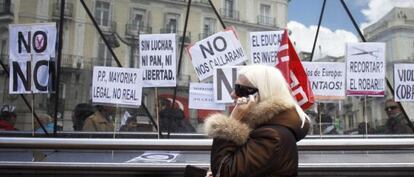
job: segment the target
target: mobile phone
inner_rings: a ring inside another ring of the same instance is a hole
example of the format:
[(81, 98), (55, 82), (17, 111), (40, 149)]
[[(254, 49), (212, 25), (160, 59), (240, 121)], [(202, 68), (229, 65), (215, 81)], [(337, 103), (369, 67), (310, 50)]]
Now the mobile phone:
[[(235, 102), (237, 105), (246, 104), (250, 101), (250, 95), (246, 97), (239, 97), (238, 100), (237, 98)], [(252, 94), (255, 100), (256, 100), (256, 99), (258, 95), (257, 91), (256, 93)]]

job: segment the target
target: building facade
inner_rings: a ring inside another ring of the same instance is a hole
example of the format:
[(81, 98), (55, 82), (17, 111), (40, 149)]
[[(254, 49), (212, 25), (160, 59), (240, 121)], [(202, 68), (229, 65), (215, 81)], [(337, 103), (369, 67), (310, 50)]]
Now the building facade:
[[(372, 42), (384, 42), (386, 45), (386, 69), (387, 67), (386, 77), (394, 88), (393, 75), (393, 65), (396, 63), (414, 63), (414, 8), (409, 8), (395, 7), (377, 22), (369, 26), (364, 29), (364, 34), (367, 41)], [(414, 104), (407, 102), (401, 102), (405, 110), (412, 121), (414, 118)], [(387, 90), (388, 94), (388, 99), (393, 97), (390, 90)], [(374, 114), (379, 111), (373, 107), (372, 113)], [(382, 120), (386, 119), (383, 115)]]

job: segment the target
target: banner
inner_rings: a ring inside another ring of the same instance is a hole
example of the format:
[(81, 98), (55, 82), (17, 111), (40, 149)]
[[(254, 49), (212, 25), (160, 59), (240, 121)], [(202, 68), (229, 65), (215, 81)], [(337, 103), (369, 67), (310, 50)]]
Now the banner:
[(385, 43), (351, 43), (347, 45), (347, 51), (346, 53), (347, 57), (346, 62), (347, 74), (346, 95), (355, 95), (384, 96), (385, 90)]
[(309, 80), (310, 85), (316, 99), (321, 100), (340, 100), (345, 99), (345, 63), (331, 62), (302, 62)]
[(314, 102), (314, 96), (311, 87), (309, 86), (309, 82), (306, 74), (299, 58), (288, 36), (287, 29), (283, 34), (282, 41), (280, 45), (277, 57), (276, 66), (282, 73), (285, 78), (291, 89), (292, 93), (296, 100), (303, 110), (305, 110), (311, 106)]
[(137, 107), (141, 105), (142, 93), (142, 76), (141, 69), (131, 68), (107, 67), (95, 66), (93, 70), (92, 86), (91, 90), (92, 102), (97, 103), (102, 103), (117, 104), (121, 105)]
[(231, 66), (236, 65), (242, 63), (247, 59), (244, 51), (239, 40), (237, 38), (233, 29), (230, 29), (223, 32), (219, 32), (207, 38), (197, 42), (193, 45), (186, 48), (187, 52), (191, 58), (193, 66), (200, 81), (201, 81), (213, 75), (214, 68), (221, 66)]
[(394, 64), (394, 95), (395, 101), (414, 101), (414, 64)]
[(48, 93), (54, 90), (54, 85), (53, 78), (55, 71), (55, 62), (50, 59), (55, 57), (56, 31), (56, 23), (44, 23), (42, 24), (9, 24), (9, 53), (10, 57), (9, 64), (10, 68), (9, 91), (10, 94)]
[(209, 83), (190, 83), (189, 98), (189, 108), (192, 109), (216, 110), (225, 110), (225, 104), (216, 103), (214, 102), (213, 91), (213, 84)]
[(176, 34), (147, 34), (139, 36), (139, 47), (140, 57), (139, 62), (143, 73), (142, 75), (143, 87), (176, 87)]
[(278, 49), (279, 49), (283, 34), (284, 31), (264, 31), (262, 32), (251, 32), (249, 33), (250, 37), (250, 53), (251, 63), (256, 64), (262, 64), (271, 66), (275, 66), (277, 58)]

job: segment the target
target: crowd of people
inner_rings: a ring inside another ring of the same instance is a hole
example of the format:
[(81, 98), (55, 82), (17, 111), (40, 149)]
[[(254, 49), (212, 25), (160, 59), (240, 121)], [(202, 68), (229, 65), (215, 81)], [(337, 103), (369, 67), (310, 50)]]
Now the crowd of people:
[[(115, 108), (107, 105), (94, 105), (87, 103), (81, 103), (76, 105), (71, 115), (74, 131), (99, 132), (110, 132), (114, 131), (113, 120), (115, 116)], [(342, 132), (346, 134), (410, 134), (414, 133), (407, 118), (403, 113), (401, 106), (392, 99), (386, 99), (384, 110), (388, 117), (384, 125), (373, 127), (368, 123), (360, 122), (357, 128)], [(173, 133), (180, 132), (196, 132), (194, 127), (185, 116), (183, 110), (172, 106), (170, 101), (166, 99), (160, 99), (159, 104), (159, 121), (161, 132), (169, 132)], [(15, 126), (17, 118), (16, 107), (5, 103), (1, 108), (0, 117), (0, 131), (15, 131), (19, 130)], [(323, 113), (320, 122), (318, 116), (312, 116), (316, 117), (313, 123), (312, 134), (333, 135), (340, 134), (335, 126), (332, 117)], [(138, 123), (137, 115), (130, 115), (125, 119), (125, 123), (121, 125), (119, 131), (129, 132), (148, 131), (153, 131), (154, 129), (143, 124)], [(45, 114), (41, 114), (37, 117), (45, 129), (49, 132), (53, 132), (54, 124), (54, 119), (50, 116)], [(34, 131), (40, 133), (43, 131), (38, 121), (34, 121)], [(61, 125), (58, 125), (58, 132), (63, 129)]]

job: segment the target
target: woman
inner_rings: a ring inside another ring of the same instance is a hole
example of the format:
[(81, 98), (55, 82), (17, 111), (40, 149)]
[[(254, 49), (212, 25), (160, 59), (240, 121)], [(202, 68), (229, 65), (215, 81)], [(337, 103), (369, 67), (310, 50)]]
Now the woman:
[(248, 177), (259, 176), (297, 176), (298, 160), (298, 155), (296, 142), (302, 139), (306, 136), (309, 126), (309, 119), (291, 95), (290, 91), (287, 84), (280, 71), (273, 67), (258, 65), (246, 66), (239, 70), (234, 90), (231, 95), (237, 104), (229, 117), (222, 114), (216, 114), (209, 117), (206, 122), (205, 127), (207, 134), (213, 138), (213, 142), (211, 154), (211, 169), (214, 177), (239, 177), (244, 176)]

